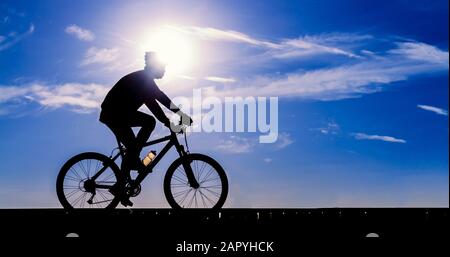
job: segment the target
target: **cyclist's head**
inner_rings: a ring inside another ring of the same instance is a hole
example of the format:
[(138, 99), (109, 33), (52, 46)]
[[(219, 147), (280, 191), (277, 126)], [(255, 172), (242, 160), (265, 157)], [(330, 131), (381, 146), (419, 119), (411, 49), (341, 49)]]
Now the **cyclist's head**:
[(156, 79), (159, 79), (163, 77), (165, 72), (165, 68), (166, 64), (158, 57), (157, 53), (153, 52), (146, 52), (145, 55), (145, 70), (151, 73), (152, 77)]

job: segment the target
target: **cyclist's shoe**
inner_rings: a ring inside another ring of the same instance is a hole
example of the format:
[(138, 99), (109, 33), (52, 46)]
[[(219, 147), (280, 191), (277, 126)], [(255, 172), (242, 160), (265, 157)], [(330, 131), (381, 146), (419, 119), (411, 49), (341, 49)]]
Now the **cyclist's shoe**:
[(128, 206), (132, 207), (133, 205), (133, 204), (130, 200), (128, 196), (126, 197), (125, 197), (121, 200), (121, 204), (126, 207)]
[(119, 197), (121, 200), (120, 199), (121, 204), (125, 206), (133, 206), (133, 203), (128, 199), (130, 198), (123, 189), (117, 186), (113, 186), (113, 187), (109, 189), (109, 192), (115, 196)]

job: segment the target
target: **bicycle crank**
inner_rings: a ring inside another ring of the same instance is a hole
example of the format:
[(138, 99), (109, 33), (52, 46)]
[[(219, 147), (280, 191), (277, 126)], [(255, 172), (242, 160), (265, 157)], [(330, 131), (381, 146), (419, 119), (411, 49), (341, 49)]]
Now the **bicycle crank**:
[(129, 195), (131, 197), (135, 197), (141, 193), (141, 185), (133, 186), (129, 183), (126, 186), (126, 191), (127, 195)]

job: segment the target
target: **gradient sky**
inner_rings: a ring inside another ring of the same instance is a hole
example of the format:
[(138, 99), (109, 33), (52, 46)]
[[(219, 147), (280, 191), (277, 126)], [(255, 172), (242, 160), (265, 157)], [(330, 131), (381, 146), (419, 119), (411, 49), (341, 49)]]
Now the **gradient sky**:
[[(226, 169), (230, 182), (230, 193), (226, 207), (397, 207), (448, 206), (448, 134), (448, 71), (449, 65), (448, 42), (448, 1), (220, 1), (17, 1), (1, 0), (0, 7), (0, 208), (27, 207), (59, 207), (55, 189), (56, 176), (62, 164), (73, 155), (85, 151), (98, 151), (108, 155), (115, 144), (112, 133), (98, 121), (99, 105), (108, 89), (121, 77), (132, 71), (142, 69), (145, 46), (158, 31), (174, 31), (188, 39), (191, 54), (189, 66), (179, 71), (169, 66), (167, 77), (157, 83), (171, 97), (192, 95), (192, 88), (208, 88), (211, 95), (220, 96), (279, 96), (279, 139), (273, 144), (258, 144), (258, 133), (195, 133), (190, 136), (191, 151), (207, 153), (218, 160)], [(162, 188), (164, 171), (175, 157), (173, 151), (148, 178), (141, 194), (135, 201), (138, 207), (167, 207)], [(159, 125), (155, 135), (163, 135), (166, 131)], [(183, 42), (174, 47), (183, 49)]]

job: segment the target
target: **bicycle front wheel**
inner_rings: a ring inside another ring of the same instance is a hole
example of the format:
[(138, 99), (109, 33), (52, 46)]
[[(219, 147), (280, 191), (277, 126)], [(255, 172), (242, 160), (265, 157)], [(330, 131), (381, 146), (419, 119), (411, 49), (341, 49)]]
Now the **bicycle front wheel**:
[[(111, 159), (106, 156), (99, 153), (91, 152), (86, 152), (73, 157), (64, 164), (59, 173), (56, 186), (58, 199), (65, 209), (92, 208), (109, 209), (113, 209), (119, 204), (119, 198), (110, 192), (113, 187), (118, 187), (124, 183), (120, 176), (120, 169)], [(93, 179), (99, 171), (96, 179)]]
[(228, 191), (228, 182), (226, 174), (224, 170), (218, 162), (208, 156), (200, 154), (189, 154), (185, 157), (189, 162), (195, 177), (200, 186), (196, 189), (190, 186), (182, 163), (183, 159), (181, 158), (177, 159), (169, 168), (165, 176), (164, 183), (164, 190), (166, 198), (171, 207), (175, 209), (201, 208), (210, 209), (218, 209), (222, 207), (227, 197)]

